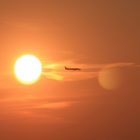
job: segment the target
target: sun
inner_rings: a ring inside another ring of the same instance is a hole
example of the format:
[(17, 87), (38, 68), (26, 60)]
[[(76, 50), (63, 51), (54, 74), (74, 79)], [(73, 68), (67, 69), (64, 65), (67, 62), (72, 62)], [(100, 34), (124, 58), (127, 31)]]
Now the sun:
[(42, 71), (42, 65), (40, 61), (37, 57), (33, 55), (27, 54), (28, 55), (24, 55), (20, 57), (16, 60), (16, 62), (14, 66), (14, 71), (15, 75), (18, 80), (19, 81), (23, 84), (31, 84), (35, 83), (38, 80), (41, 75)]

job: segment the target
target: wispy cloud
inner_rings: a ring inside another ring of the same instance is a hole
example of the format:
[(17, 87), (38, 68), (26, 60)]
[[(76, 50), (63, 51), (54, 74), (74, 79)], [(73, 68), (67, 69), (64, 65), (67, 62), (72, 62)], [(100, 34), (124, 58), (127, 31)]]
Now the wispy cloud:
[[(127, 67), (135, 67), (139, 66), (135, 64), (130, 62), (120, 62), (116, 63), (100, 64), (81, 64), (75, 63), (71, 61), (64, 61), (66, 62), (54, 63), (47, 64), (44, 66), (44, 70), (43, 75), (47, 77), (45, 78), (61, 81), (75, 81), (80, 80), (89, 79), (97, 77), (100, 71), (105, 68), (110, 68)], [(80, 71), (66, 71), (64, 68), (64, 66), (73, 67), (77, 67), (83, 69)]]
[[(41, 98), (27, 97), (23, 99), (22, 98), (14, 98), (5, 100), (1, 100), (0, 104), (1, 108), (0, 106), (1, 113), (0, 111), (1, 119), (5, 120), (7, 115), (8, 117), (10, 113), (11, 120), (12, 119), (26, 119), (32, 121), (38, 120), (39, 121), (43, 120), (43, 122), (52, 123), (61, 123), (67, 121), (63, 118), (63, 114), (62, 117), (60, 114), (69, 108), (70, 108), (80, 102), (75, 100), (70, 100), (68, 101), (63, 99), (58, 101), (55, 101), (55, 97), (53, 101), (48, 98), (47, 99)], [(59, 111), (59, 112), (62, 112), (58, 114), (55, 113)]]

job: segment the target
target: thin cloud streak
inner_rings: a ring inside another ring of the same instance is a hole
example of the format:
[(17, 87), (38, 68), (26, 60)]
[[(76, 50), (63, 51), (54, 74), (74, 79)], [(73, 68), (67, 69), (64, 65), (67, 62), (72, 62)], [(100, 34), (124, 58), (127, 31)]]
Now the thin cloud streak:
[(15, 99), (2, 100), (4, 101), (0, 102), (0, 109), (2, 110), (0, 114), (1, 116), (1, 120), (5, 120), (7, 118), (5, 117), (9, 115), (10, 112), (11, 118), (12, 119), (24, 119), (32, 121), (35, 121), (39, 119), (41, 123), (41, 120), (43, 120), (43, 122), (50, 123), (68, 123), (64, 118), (63, 116), (59, 115), (55, 115), (57, 111), (59, 111), (63, 112), (69, 108), (73, 107), (74, 106), (80, 102), (81, 101), (75, 100), (68, 100), (70, 101), (65, 100), (55, 101), (51, 101), (47, 98), (46, 100), (43, 98), (38, 99), (34, 98), (27, 98), (23, 100), (21, 98), (21, 100), (14, 98)]
[[(66, 61), (68, 62), (57, 63), (53, 63), (45, 65), (44, 68), (43, 75), (48, 79), (50, 79), (60, 81), (77, 81), (82, 80), (95, 78), (99, 75), (100, 71), (106, 68), (112, 68), (129, 67), (135, 67), (139, 66), (134, 63), (126, 62), (113, 63), (105, 64), (79, 64), (73, 63), (70, 61)], [(77, 67), (83, 69), (80, 71), (69, 71), (64, 69), (64, 66), (67, 66), (68, 63), (70, 65), (67, 67)]]

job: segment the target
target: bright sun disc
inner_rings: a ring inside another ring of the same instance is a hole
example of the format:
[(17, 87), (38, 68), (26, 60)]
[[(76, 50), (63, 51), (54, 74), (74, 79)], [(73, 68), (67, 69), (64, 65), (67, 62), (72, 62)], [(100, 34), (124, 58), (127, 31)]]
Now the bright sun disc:
[(17, 60), (14, 67), (14, 71), (17, 78), (21, 83), (26, 84), (32, 84), (36, 82), (39, 78), (42, 72), (42, 65), (39, 59), (36, 57), (32, 55), (24, 55), (19, 58)]

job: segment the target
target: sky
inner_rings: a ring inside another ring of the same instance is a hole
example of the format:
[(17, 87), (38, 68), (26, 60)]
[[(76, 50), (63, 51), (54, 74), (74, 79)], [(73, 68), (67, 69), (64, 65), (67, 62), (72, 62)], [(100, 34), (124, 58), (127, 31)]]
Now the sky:
[[(0, 0), (0, 91), (0, 139), (6, 140), (68, 140), (140, 140), (140, 94), (140, 38), (140, 2), (136, 0), (74, 0)], [(34, 54), (40, 59), (43, 65), (43, 72), (40, 80), (34, 84), (29, 86), (23, 85), (17, 81), (13, 73), (13, 69), (16, 59), (25, 54)], [(73, 72), (64, 70), (64, 66), (73, 67), (80, 67), (82, 71)]]

